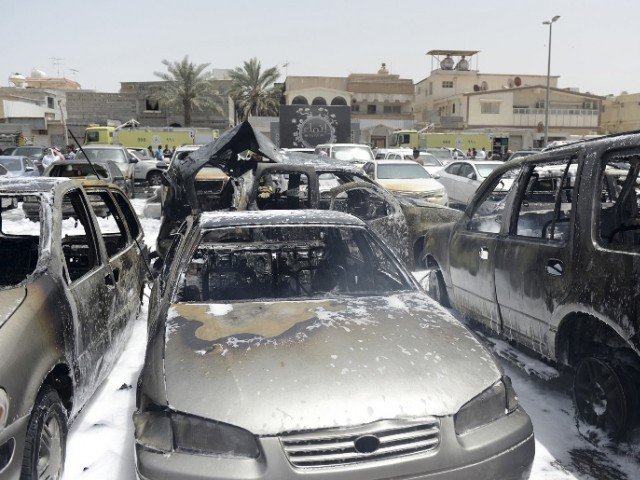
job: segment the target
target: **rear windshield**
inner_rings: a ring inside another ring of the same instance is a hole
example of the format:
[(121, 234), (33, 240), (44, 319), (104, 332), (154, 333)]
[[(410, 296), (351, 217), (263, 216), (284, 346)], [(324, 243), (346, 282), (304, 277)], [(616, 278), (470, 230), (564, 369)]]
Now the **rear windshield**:
[(178, 302), (206, 302), (226, 300), (246, 300), (264, 298), (313, 298), (339, 294), (346, 295), (380, 295), (412, 288), (395, 260), (361, 227), (285, 226), (281, 227), (251, 227), (221, 228), (206, 232), (190, 261), (179, 286)]
[(100, 179), (110, 179), (107, 169), (103, 166), (94, 163), (93, 167), (89, 163), (85, 164), (53, 165), (48, 175), (52, 177), (82, 178), (91, 177), (96, 177), (96, 173), (99, 175)]
[(432, 155), (433, 155), (439, 159), (448, 161), (452, 159), (452, 156), (449, 150), (444, 149), (440, 150), (434, 149), (436, 150), (429, 150), (428, 153)]
[(76, 155), (76, 159), (82, 159), (86, 160), (87, 155), (91, 161), (113, 161), (119, 163), (126, 163), (127, 160), (123, 151), (119, 149), (95, 149), (85, 148), (83, 149), (86, 154), (86, 157), (81, 151)]
[(1, 158), (0, 156), (0, 165), (4, 166), (7, 170), (12, 171), (18, 171), (22, 170), (22, 160), (17, 158)]
[(349, 161), (360, 161), (365, 162), (374, 159), (372, 152), (369, 147), (363, 146), (334, 146), (332, 149), (331, 157), (338, 160)]
[(422, 160), (423, 165), (428, 166), (442, 166), (442, 163), (438, 158), (431, 154), (426, 154), (422, 153), (418, 158), (418, 161)]
[(3, 260), (0, 264), (0, 288), (14, 286), (24, 281), (35, 269), (39, 258), (40, 226), (39, 220), (40, 214), (40, 198), (36, 196), (23, 197), (19, 196), (0, 195), (0, 250), (3, 255)]

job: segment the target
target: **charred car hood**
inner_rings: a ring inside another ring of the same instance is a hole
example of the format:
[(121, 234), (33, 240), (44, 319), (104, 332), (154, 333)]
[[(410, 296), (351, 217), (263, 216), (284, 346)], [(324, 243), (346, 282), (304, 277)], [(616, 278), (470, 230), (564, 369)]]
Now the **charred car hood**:
[(1, 328), (4, 324), (22, 303), (26, 296), (26, 288), (23, 286), (19, 286), (14, 288), (8, 288), (0, 291), (0, 326)]
[(259, 435), (273, 435), (281, 432), (365, 424), (376, 420), (453, 414), (465, 403), (498, 380), (502, 374), (492, 357), (459, 322), (421, 293), (412, 292), (386, 297), (367, 297), (318, 300), (267, 302), (241, 302), (226, 304), (175, 304), (169, 309), (165, 339), (165, 379), (169, 405), (176, 410), (239, 426)]

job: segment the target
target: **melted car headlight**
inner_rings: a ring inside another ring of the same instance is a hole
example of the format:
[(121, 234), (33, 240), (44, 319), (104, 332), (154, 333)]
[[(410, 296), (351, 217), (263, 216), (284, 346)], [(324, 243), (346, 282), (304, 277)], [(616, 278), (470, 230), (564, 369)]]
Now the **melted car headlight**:
[(7, 394), (4, 389), (0, 388), (0, 429), (2, 429), (6, 426), (8, 418), (9, 404), (9, 399)]
[(255, 458), (259, 457), (259, 448), (255, 437), (248, 431), (231, 425), (175, 412), (159, 411), (136, 412), (133, 416), (136, 442), (148, 449), (161, 452), (179, 451), (207, 455), (216, 455), (230, 457)]
[(498, 382), (474, 398), (463, 406), (454, 417), (456, 435), (462, 435), (470, 431), (488, 424), (500, 418), (513, 412), (518, 406), (517, 398), (511, 384), (510, 378), (506, 376)]

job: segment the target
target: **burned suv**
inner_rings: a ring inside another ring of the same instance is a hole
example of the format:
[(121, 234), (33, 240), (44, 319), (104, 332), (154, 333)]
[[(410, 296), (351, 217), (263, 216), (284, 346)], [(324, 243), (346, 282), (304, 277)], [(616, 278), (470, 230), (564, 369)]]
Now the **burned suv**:
[[(145, 278), (141, 254), (138, 248), (143, 236), (142, 229), (130, 204), (121, 189), (103, 182), (85, 182), (56, 178), (0, 180), (0, 197), (19, 206), (10, 210), (0, 209), (0, 250), (4, 257), (0, 269), (0, 478), (11, 478), (60, 480), (63, 470), (67, 427), (109, 372), (124, 344), (141, 303), (141, 293)], [(103, 217), (97, 217), (94, 207), (98, 204), (109, 213)], [(25, 208), (27, 202), (33, 207)]]
[(500, 167), (482, 184), (460, 221), (432, 228), (427, 235), (424, 252), (425, 265), (431, 268), (429, 290), (442, 304), (449, 304), (516, 342), (569, 369), (574, 375), (573, 393), (578, 416), (604, 429), (613, 437), (622, 437), (637, 421), (640, 361), (640, 290), (637, 285), (640, 278), (640, 133), (606, 137), (550, 150)]

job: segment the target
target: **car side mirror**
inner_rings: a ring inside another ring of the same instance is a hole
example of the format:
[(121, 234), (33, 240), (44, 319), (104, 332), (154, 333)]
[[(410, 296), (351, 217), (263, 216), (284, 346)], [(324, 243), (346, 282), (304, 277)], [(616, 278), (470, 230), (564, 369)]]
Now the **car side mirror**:
[(438, 179), (442, 177), (439, 174), (435, 173), (431, 175), (433, 179)]
[(129, 159), (129, 163), (134, 164), (138, 163), (138, 159), (134, 157), (130, 157)]
[(166, 170), (168, 169), (168, 165), (166, 162), (162, 161), (158, 161), (156, 165), (156, 168), (164, 170)]
[(472, 180), (477, 180), (477, 177), (475, 173), (471, 173), (466, 177)]
[(34, 171), (34, 168), (30, 166), (26, 166), (28, 167), (25, 167), (25, 171), (28, 172)]

